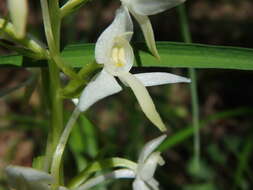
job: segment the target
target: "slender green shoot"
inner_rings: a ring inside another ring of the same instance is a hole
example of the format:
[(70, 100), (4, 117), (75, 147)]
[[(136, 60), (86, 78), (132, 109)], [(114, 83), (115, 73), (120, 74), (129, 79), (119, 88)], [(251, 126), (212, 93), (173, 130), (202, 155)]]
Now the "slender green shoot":
[[(199, 124), (199, 106), (198, 102), (197, 83), (197, 75), (195, 69), (191, 68), (189, 68), (189, 73), (191, 80), (191, 85), (190, 83), (191, 88), (191, 92), (192, 110), (193, 117), (194, 137), (194, 153), (195, 165), (197, 169), (199, 167), (200, 153), (200, 143)], [(186, 11), (185, 5), (180, 5), (178, 8), (179, 15), (181, 26), (181, 30), (183, 38), (186, 43), (191, 43), (192, 41), (190, 32), (189, 27)]]

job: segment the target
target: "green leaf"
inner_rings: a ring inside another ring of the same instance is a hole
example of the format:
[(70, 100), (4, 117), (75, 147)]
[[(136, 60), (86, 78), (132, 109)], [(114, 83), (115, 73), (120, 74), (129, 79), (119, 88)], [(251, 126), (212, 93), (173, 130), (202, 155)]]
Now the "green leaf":
[(93, 173), (101, 171), (105, 169), (113, 168), (118, 167), (126, 168), (136, 171), (137, 167), (137, 163), (134, 162), (126, 159), (117, 157), (113, 157), (113, 158), (106, 159), (98, 161), (96, 161), (92, 163), (86, 168), (76, 176), (72, 179), (70, 181), (68, 185), (66, 186), (71, 189), (77, 188), (80, 184), (81, 184)]
[[(164, 42), (158, 42), (157, 45), (158, 50), (162, 60), (159, 61), (149, 53), (147, 48), (144, 43), (137, 43), (133, 44), (133, 46), (137, 63), (145, 67), (171, 67), (194, 68), (209, 68), (230, 69), (253, 70), (253, 50), (251, 49), (232, 47), (204, 45), (202, 44), (188, 44), (184, 43)], [(66, 47), (63, 52), (62, 55), (72, 66), (77, 67), (82, 67), (86, 63), (91, 62), (94, 58), (94, 44), (80, 44), (76, 45), (71, 45)]]
[[(158, 147), (158, 150), (162, 152), (169, 148), (171, 148), (175, 146), (185, 140), (191, 137), (194, 133), (194, 129), (191, 124), (190, 126), (183, 129), (177, 132), (173, 135), (166, 138), (164, 142)], [(239, 108), (237, 109), (229, 110), (217, 113), (210, 116), (200, 122), (200, 128), (204, 127), (208, 122), (215, 121), (226, 118), (231, 117), (242, 115), (251, 114), (253, 113), (253, 110), (249, 108)]]
[[(202, 44), (192, 44), (169, 42), (157, 42), (157, 48), (160, 54), (161, 60), (159, 61), (149, 53), (145, 43), (137, 43), (133, 44), (133, 48), (135, 53), (136, 63), (145, 67), (166, 67), (189, 68), (207, 68), (230, 69), (249, 70), (253, 70), (253, 49), (241, 48), (237, 47), (204, 45)], [(94, 59), (94, 44), (77, 44), (73, 45), (70, 45), (65, 48), (61, 54), (65, 62), (72, 67), (80, 68), (93, 61)], [(8, 57), (10, 58), (5, 58), (5, 64), (14, 64), (17, 66), (26, 66), (24, 67), (36, 66), (40, 67), (46, 65), (40, 64), (35, 64), (31, 61), (26, 63), (22, 65), (22, 62), (18, 62), (14, 61), (12, 57)], [(2, 63), (2, 58), (0, 58), (0, 66)]]
[(0, 67), (7, 66), (7, 67), (14, 66), (21, 66), (23, 61), (23, 57), (19, 55), (9, 55), (5, 56), (0, 56)]
[(94, 159), (98, 152), (97, 137), (96, 138), (95, 126), (82, 114), (81, 114), (78, 122), (77, 122), (73, 128), (69, 141), (69, 146), (71, 150), (76, 161), (77, 165), (79, 171), (83, 170), (87, 165), (88, 161), (86, 157)]

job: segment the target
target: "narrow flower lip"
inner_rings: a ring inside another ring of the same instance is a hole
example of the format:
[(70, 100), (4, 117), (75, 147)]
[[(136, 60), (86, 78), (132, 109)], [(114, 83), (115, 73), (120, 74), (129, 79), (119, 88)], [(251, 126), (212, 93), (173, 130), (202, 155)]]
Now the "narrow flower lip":
[(165, 125), (156, 109), (156, 108), (151, 97), (149, 93), (145, 87), (135, 76), (130, 73), (124, 73), (124, 74), (119, 76), (119, 78), (126, 82), (129, 85), (136, 97), (142, 110), (148, 119), (161, 131), (166, 131), (166, 129)]

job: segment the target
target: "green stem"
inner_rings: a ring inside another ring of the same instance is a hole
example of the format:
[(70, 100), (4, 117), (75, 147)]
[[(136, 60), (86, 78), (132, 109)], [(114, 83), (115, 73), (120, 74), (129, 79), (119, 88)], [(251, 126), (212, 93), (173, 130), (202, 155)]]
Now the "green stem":
[[(197, 75), (195, 69), (191, 68), (189, 68), (189, 73), (191, 80), (191, 90), (192, 110), (193, 117), (194, 137), (194, 145), (195, 163), (197, 167), (199, 167), (200, 151), (200, 143), (199, 124), (199, 106), (198, 102), (197, 83)], [(190, 33), (188, 21), (186, 11), (185, 5), (178, 6), (179, 18), (180, 16), (181, 30), (183, 38), (186, 43), (192, 43), (191, 35)]]
[(80, 112), (78, 108), (76, 107), (71, 116), (68, 122), (65, 127), (58, 144), (55, 150), (55, 152), (53, 156), (53, 159), (51, 168), (51, 172), (55, 179), (56, 183), (54, 184), (56, 188), (61, 184), (59, 184), (60, 180), (60, 170), (62, 158), (65, 148), (68, 139), (73, 127), (74, 127), (75, 122), (80, 114)]
[(38, 40), (36, 40), (32, 37), (28, 35), (25, 37), (21, 39), (19, 39), (17, 38), (13, 24), (9, 22), (4, 19), (0, 18), (0, 31), (3, 31), (3, 33), (8, 35), (8, 37), (9, 37), (17, 43), (20, 44), (26, 48), (27, 48), (33, 52), (33, 53), (37, 55), (38, 59), (44, 59), (48, 58), (48, 54), (47, 50), (43, 47), (42, 43), (38, 42)]
[[(60, 19), (58, 16), (57, 12), (59, 12), (58, 1), (50, 0), (50, 8), (51, 12), (55, 10), (55, 17), (50, 16), (49, 8), (47, 0), (41, 0), (41, 6), (45, 32), (47, 41), (49, 48), (49, 53), (50, 57), (49, 64), (50, 92), (51, 106), (51, 130), (48, 137), (46, 155), (44, 166), (45, 170), (48, 171), (51, 164), (53, 155), (59, 140), (63, 127), (63, 102), (60, 96), (61, 85), (60, 80), (60, 72), (58, 68), (56, 63), (53, 58), (54, 56), (59, 54), (60, 50), (60, 31)], [(53, 7), (52, 3), (55, 3)]]
[(60, 135), (62, 131), (63, 127), (63, 103), (61, 98), (59, 94), (61, 89), (60, 79), (59, 75), (60, 73), (58, 68), (54, 62), (49, 62), (49, 71), (50, 85), (51, 115), (51, 119), (50, 126), (51, 126), (47, 144), (46, 158), (44, 167), (45, 171), (49, 171), (49, 168), (51, 164), (53, 155), (57, 145), (60, 138)]
[(60, 15), (61, 17), (62, 18), (66, 16), (72, 12), (73, 12), (74, 9), (79, 6), (89, 1), (90, 0), (69, 0), (68, 2), (61, 7)]

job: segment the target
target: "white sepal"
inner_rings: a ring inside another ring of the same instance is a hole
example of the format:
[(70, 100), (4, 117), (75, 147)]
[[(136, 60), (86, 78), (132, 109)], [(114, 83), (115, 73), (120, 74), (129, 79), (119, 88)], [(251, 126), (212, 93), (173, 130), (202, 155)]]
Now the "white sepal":
[(86, 110), (92, 105), (96, 102), (106, 97), (117, 93), (121, 91), (123, 89), (122, 88), (118, 83), (115, 78), (104, 70), (102, 70), (95, 78), (94, 80), (90, 81), (86, 87), (84, 89), (79, 99), (78, 108), (81, 112), (85, 111)]
[(148, 181), (146, 181), (149, 186), (150, 186), (152, 190), (159, 190), (158, 186), (159, 188), (159, 184), (158, 181), (153, 178), (152, 178)]
[(79, 102), (79, 98), (73, 98), (71, 99), (75, 106), (76, 105), (77, 106)]
[(158, 59), (160, 59), (160, 57), (158, 51), (156, 47), (154, 34), (152, 26), (149, 18), (148, 17), (148, 16), (137, 14), (136, 12), (132, 11), (131, 12), (132, 14), (135, 18), (139, 24), (141, 28), (144, 35), (145, 40), (148, 47), (152, 54)]
[(11, 19), (15, 29), (15, 33), (17, 37), (21, 39), (25, 37), (26, 32), (26, 28), (28, 12), (28, 4), (27, 0), (8, 0), (8, 7), (10, 14)]
[[(111, 52), (112, 48), (114, 44), (114, 39), (122, 34), (129, 32), (133, 32), (133, 24), (129, 14), (128, 10), (123, 7), (121, 7), (121, 8), (117, 10), (116, 15), (114, 20), (110, 26), (106, 28), (106, 30), (101, 34), (96, 43), (95, 50), (95, 58), (97, 62), (97, 63), (102, 64), (110, 62)], [(133, 35), (128, 35), (127, 39), (129, 42), (132, 36)]]
[(166, 84), (177, 83), (187, 83), (191, 82), (191, 80), (187, 78), (172, 74), (163, 72), (149, 72), (151, 73), (146, 73), (134, 74), (134, 76), (142, 82), (144, 86), (154, 86)]
[(34, 190), (32, 189), (41, 190), (49, 190), (49, 183), (50, 185), (53, 181), (53, 177), (47, 173), (32, 168), (16, 166), (9, 166), (5, 168), (5, 172), (7, 176), (7, 180), (10, 186), (15, 189), (20, 190)]
[(145, 183), (145, 182), (138, 177), (134, 180), (133, 185), (133, 190), (150, 190), (150, 189)]
[(120, 78), (128, 84), (133, 91), (144, 113), (150, 121), (162, 131), (165, 131), (166, 129), (166, 128), (157, 111), (151, 97), (150, 96), (147, 90), (141, 82), (135, 77), (130, 73), (125, 73), (119, 76), (119, 78)]
[(131, 0), (131, 8), (137, 13), (143, 15), (153, 15), (159, 13), (160, 13), (176, 6), (184, 2), (186, 0)]
[(53, 181), (53, 180), (52, 176), (47, 173), (46, 173), (42, 171), (27, 167), (15, 166), (10, 165), (5, 168), (6, 174), (10, 177), (11, 177), (15, 178), (20, 176), (21, 175), (27, 180), (35, 182), (46, 182), (48, 183)]
[(160, 152), (155, 152), (153, 153), (147, 158), (143, 164), (140, 163), (139, 174), (144, 181), (148, 181), (153, 178), (155, 171), (157, 167), (157, 163), (158, 165), (162, 159), (163, 164), (164, 162), (161, 156), (160, 157)]
[(145, 161), (154, 150), (164, 141), (167, 136), (168, 135), (163, 134), (165, 135), (163, 135), (152, 140), (145, 144), (145, 145), (140, 154), (139, 158), (138, 163), (142, 163), (145, 162)]

